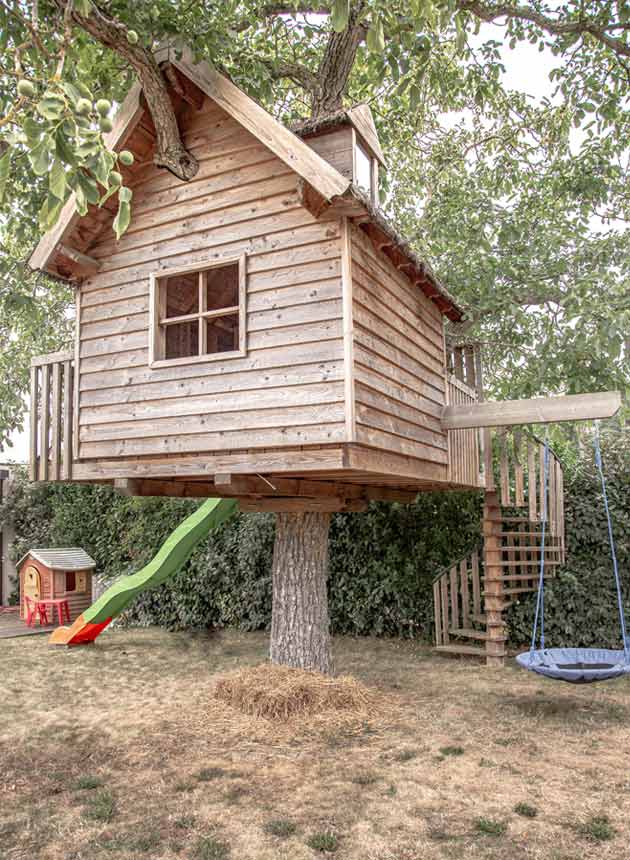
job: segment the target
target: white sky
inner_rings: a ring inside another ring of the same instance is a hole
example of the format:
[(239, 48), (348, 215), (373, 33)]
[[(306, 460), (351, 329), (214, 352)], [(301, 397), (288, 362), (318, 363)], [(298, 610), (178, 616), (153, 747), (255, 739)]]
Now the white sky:
[[(546, 96), (551, 97), (553, 86), (549, 79), (549, 73), (557, 61), (548, 51), (540, 52), (537, 46), (522, 41), (513, 51), (506, 46), (502, 51), (506, 72), (502, 79), (507, 88), (523, 91), (538, 100)], [(26, 414), (24, 431), (12, 435), (13, 448), (0, 446), (0, 462), (26, 462), (28, 458), (28, 414)], [(501, 27), (494, 25), (483, 25), (478, 36), (470, 40), (473, 45), (491, 38), (499, 42), (503, 39), (504, 31)], [(451, 124), (449, 118), (445, 116), (445, 124)]]

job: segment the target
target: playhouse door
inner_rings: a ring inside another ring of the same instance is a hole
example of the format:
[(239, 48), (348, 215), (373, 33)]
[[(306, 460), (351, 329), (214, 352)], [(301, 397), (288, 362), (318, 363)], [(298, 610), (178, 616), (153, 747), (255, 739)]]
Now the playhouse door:
[(39, 571), (34, 566), (30, 565), (26, 569), (24, 575), (23, 593), (25, 597), (29, 597), (34, 601), (39, 601), (41, 594), (41, 581)]

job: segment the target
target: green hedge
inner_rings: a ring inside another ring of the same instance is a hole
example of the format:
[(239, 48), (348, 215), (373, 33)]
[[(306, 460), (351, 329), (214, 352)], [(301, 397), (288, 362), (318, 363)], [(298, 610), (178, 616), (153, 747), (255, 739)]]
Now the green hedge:
[[(580, 462), (569, 479), (565, 503), (567, 554), (567, 564), (561, 568), (556, 578), (548, 581), (545, 593), (545, 614), (546, 644), (550, 647), (585, 646), (619, 647), (620, 642), (617, 602), (600, 481), (595, 468), (593, 452), (589, 448), (582, 453)], [(630, 451), (627, 438), (622, 434), (606, 437), (603, 449), (604, 464), (619, 567), (622, 576), (625, 610), (630, 624)], [(535, 594), (514, 605), (508, 615), (511, 640), (514, 645), (529, 644), (535, 606)]]
[[(413, 505), (373, 503), (366, 513), (334, 515), (331, 530), (330, 609), (333, 630), (338, 633), (430, 637), (432, 630), (432, 579), (439, 568), (460, 557), (480, 540), (481, 494), (470, 493), (424, 493)], [(99, 572), (109, 579), (138, 569), (151, 558), (165, 538), (196, 505), (193, 501), (127, 498), (106, 487), (79, 485), (28, 485), (24, 479), (18, 483), (0, 512), (0, 519), (11, 520), (18, 538), (12, 554), (16, 559), (32, 546), (80, 545), (96, 559)], [(141, 596), (127, 614), (128, 621), (142, 625), (157, 623), (169, 629), (228, 625), (248, 630), (266, 628), (271, 620), (271, 562), (274, 531), (273, 515), (252, 514), (235, 517), (199, 546), (181, 572), (160, 588)], [(567, 518), (568, 564), (547, 589), (547, 631), (549, 644), (618, 644), (616, 605), (601, 497), (591, 457), (588, 451), (567, 474)], [(605, 453), (611, 504), (626, 595), (630, 596), (630, 456), (621, 437), (606, 441)], [(533, 614), (532, 597), (513, 605), (508, 617), (514, 644), (525, 644), (529, 638)]]

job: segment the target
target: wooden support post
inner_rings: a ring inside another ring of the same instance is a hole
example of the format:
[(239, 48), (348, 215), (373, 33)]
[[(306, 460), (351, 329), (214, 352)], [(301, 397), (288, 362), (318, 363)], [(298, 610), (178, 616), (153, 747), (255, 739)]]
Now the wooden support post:
[(461, 609), (462, 621), (462, 625), (464, 628), (468, 628), (470, 624), (470, 601), (469, 592), (468, 569), (468, 557), (460, 562), (460, 588), (462, 605)]
[(504, 595), (502, 555), (502, 529), (499, 499), (496, 492), (486, 492), (484, 510), (484, 595), (487, 631), (486, 648), (486, 662), (489, 667), (500, 667), (504, 666), (506, 630), (503, 615)]

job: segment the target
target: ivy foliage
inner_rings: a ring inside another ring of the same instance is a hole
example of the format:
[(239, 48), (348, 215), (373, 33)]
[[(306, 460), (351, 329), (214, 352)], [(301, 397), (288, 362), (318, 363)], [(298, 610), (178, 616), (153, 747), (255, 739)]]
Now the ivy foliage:
[[(367, 513), (334, 515), (330, 533), (330, 610), (333, 632), (343, 634), (432, 637), (432, 580), (440, 568), (461, 557), (480, 542), (481, 495), (473, 493), (434, 493), (421, 495), (413, 505), (373, 503)], [(187, 500), (126, 498), (107, 487), (80, 485), (29, 485), (22, 475), (0, 510), (0, 521), (12, 522), (17, 538), (12, 554), (17, 559), (32, 546), (81, 546), (96, 559), (99, 573), (107, 580), (137, 570), (152, 557), (166, 537), (197, 505)], [(274, 533), (274, 515), (250, 514), (234, 517), (200, 544), (182, 570), (159, 588), (141, 595), (127, 613), (127, 621), (142, 625), (157, 624), (169, 629), (228, 626), (249, 630), (268, 628), (271, 615), (271, 567)], [(546, 595), (546, 630), (549, 645), (619, 645), (616, 599), (600, 487), (592, 458), (588, 449), (565, 470), (568, 563), (555, 579), (549, 580)], [(620, 568), (630, 617), (630, 455), (621, 433), (607, 435), (603, 451)], [(508, 620), (514, 645), (528, 644), (534, 609), (533, 595), (512, 606)]]

